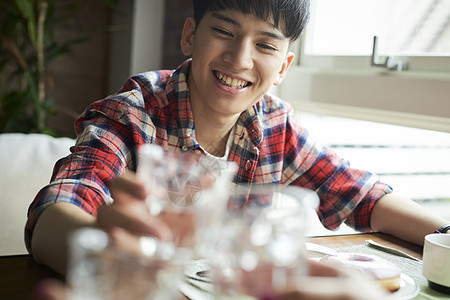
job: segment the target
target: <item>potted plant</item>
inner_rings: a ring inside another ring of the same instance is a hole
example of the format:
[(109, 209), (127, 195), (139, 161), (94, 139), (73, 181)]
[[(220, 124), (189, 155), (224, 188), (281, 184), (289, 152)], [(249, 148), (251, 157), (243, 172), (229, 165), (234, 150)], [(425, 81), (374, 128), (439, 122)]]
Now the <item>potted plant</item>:
[[(55, 14), (55, 8), (57, 4), (59, 9), (76, 9), (76, 5), (70, 2), (53, 0), (5, 0), (0, 2), (0, 75), (0, 133), (9, 132), (20, 132), (27, 133), (36, 132), (56, 135), (55, 131), (47, 126), (47, 116), (56, 111), (55, 100), (48, 96), (47, 87), (49, 80), (48, 67), (55, 59), (68, 52), (73, 45), (87, 40), (89, 36), (85, 34), (56, 39), (54, 34), (56, 26), (63, 26), (66, 21)], [(103, 2), (111, 6), (115, 5), (118, 0), (103, 0)]]

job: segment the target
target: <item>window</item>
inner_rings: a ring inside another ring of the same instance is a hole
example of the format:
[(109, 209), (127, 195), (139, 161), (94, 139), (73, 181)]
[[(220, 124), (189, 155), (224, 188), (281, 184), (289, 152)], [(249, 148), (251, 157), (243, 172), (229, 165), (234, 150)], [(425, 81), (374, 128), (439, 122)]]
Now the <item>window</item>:
[[(450, 0), (311, 0), (311, 19), (306, 31), (296, 46), (297, 63), (278, 90), (279, 95), (292, 103), (296, 109), (318, 111), (342, 116), (445, 131), (450, 131)], [(378, 59), (382, 62), (389, 56), (392, 60), (407, 61), (407, 71), (398, 72), (378, 67), (371, 67), (371, 56), (374, 36), (378, 36)]]
[(313, 0), (312, 5), (313, 16), (309, 25), (307, 39), (305, 46), (305, 54), (310, 55), (370, 55), (372, 51), (372, 36), (380, 37), (379, 54), (386, 54), (416, 56), (450, 56), (450, 1), (428, 0), (323, 0)]
[(408, 63), (408, 70), (413, 71), (450, 72), (450, 0), (311, 0), (311, 19), (303, 39), (302, 65), (306, 65), (326, 67), (348, 67), (369, 68), (370, 64), (366, 62), (372, 53), (373, 37), (378, 36), (378, 53), (382, 56), (389, 56)]

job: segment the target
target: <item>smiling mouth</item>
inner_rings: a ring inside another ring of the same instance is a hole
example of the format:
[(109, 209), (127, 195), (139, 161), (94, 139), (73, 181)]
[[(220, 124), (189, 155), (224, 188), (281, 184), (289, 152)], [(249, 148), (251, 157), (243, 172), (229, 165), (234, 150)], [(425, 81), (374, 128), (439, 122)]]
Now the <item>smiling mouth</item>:
[(217, 80), (223, 85), (233, 88), (237, 89), (241, 89), (249, 86), (252, 85), (252, 84), (253, 83), (242, 80), (234, 78), (234, 79), (230, 77), (225, 74), (218, 71), (213, 71), (213, 73)]

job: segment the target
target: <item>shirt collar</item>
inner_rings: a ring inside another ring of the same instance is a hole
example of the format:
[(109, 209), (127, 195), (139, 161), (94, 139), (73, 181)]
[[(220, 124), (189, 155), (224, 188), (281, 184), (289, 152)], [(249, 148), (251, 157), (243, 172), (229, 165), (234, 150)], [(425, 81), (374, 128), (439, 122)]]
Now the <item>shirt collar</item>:
[(238, 123), (241, 123), (244, 128), (246, 129), (248, 136), (253, 144), (257, 146), (262, 142), (263, 138), (263, 130), (261, 124), (261, 109), (264, 101), (260, 100), (250, 108), (243, 112), (238, 120)]
[(187, 81), (191, 64), (191, 58), (179, 66), (173, 73), (166, 86), (166, 90), (169, 106), (177, 125), (178, 135), (180, 142), (180, 147), (186, 146), (189, 149), (195, 149), (200, 146), (196, 140), (194, 139), (195, 127), (193, 115), (189, 98), (189, 91)]

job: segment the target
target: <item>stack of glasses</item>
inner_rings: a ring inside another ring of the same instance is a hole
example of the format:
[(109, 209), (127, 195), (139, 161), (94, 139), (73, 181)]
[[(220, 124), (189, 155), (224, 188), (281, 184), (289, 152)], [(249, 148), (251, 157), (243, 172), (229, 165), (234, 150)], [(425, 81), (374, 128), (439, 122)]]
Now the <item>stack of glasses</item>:
[(318, 207), (318, 198), (315, 192), (293, 186), (236, 184), (232, 180), (237, 168), (234, 163), (195, 154), (168, 152), (155, 145), (146, 145), (139, 149), (137, 175), (149, 192), (147, 207), (150, 214), (159, 218), (171, 227), (173, 234), (172, 241), (163, 243), (152, 237), (144, 236), (140, 238), (142, 255), (127, 254), (113, 246), (108, 235), (99, 229), (88, 228), (77, 231), (71, 237), (71, 257), (68, 276), (72, 299), (180, 299), (184, 295), (190, 298), (233, 297), (244, 295), (256, 297), (271, 297), (283, 290), (288, 285), (292, 286), (307, 273), (305, 265), (304, 231), (307, 209)]

